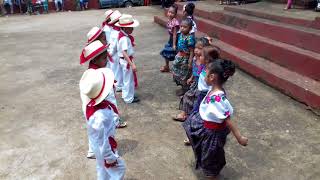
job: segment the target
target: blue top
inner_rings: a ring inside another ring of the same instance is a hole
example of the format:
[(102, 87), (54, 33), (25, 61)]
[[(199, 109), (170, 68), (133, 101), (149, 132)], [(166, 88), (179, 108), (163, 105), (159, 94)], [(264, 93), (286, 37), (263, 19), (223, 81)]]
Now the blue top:
[(205, 65), (203, 64), (197, 65), (195, 57), (192, 64), (192, 72), (193, 76), (198, 78), (202, 71), (203, 70), (205, 69)]
[(190, 49), (188, 48), (194, 48), (195, 46), (195, 36), (190, 34), (186, 35), (184, 35), (181, 33), (179, 33), (178, 36), (177, 47), (177, 51), (182, 51), (188, 54), (190, 54)]

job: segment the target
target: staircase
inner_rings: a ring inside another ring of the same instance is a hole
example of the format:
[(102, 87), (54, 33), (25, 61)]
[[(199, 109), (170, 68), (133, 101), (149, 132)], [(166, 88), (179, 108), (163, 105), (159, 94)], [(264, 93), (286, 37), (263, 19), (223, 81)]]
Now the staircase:
[[(214, 44), (221, 48), (222, 53), (222, 57), (229, 59), (238, 64), (240, 68), (247, 72), (258, 79), (279, 90), (297, 100), (304, 103), (313, 108), (319, 110), (320, 108), (320, 19), (317, 18), (312, 21), (274, 15), (242, 8), (230, 7), (226, 7), (221, 11), (211, 11), (198, 8), (196, 3), (195, 18), (200, 34), (206, 34), (216, 39)], [(167, 18), (164, 16), (155, 16), (154, 21), (162, 26), (166, 25)], [(179, 10), (178, 14), (178, 18), (182, 19), (182, 3), (178, 3)]]

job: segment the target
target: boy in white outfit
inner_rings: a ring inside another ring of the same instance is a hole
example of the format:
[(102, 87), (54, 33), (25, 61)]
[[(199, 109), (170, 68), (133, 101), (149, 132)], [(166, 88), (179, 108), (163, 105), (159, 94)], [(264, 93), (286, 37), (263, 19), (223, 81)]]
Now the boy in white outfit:
[(121, 16), (121, 13), (117, 10), (116, 9), (110, 16), (110, 20), (105, 26), (106, 34), (108, 34), (107, 39), (107, 40), (109, 44), (108, 52), (109, 52), (112, 58), (112, 60), (109, 60), (109, 61), (107, 65), (108, 68), (112, 69), (113, 72), (115, 76), (116, 84), (115, 82), (116, 90), (118, 92), (122, 91), (122, 86), (123, 82), (122, 73), (120, 66), (119, 57), (117, 52), (118, 38), (120, 30), (120, 28), (115, 26), (115, 22), (116, 24)]
[(131, 35), (133, 31), (133, 28), (139, 26), (139, 22), (132, 17), (131, 15), (123, 14), (120, 18), (118, 23), (114, 25), (121, 28), (118, 38), (118, 55), (120, 59), (120, 65), (122, 73), (123, 78), (122, 97), (126, 103), (133, 103), (141, 101), (135, 95), (135, 89), (138, 85), (138, 82), (136, 72), (137, 71), (136, 66), (133, 60), (134, 50), (134, 39), (132, 35)]
[(117, 149), (117, 143), (115, 140), (115, 131), (116, 125), (114, 120), (117, 116), (118, 110), (114, 104), (106, 99), (110, 92), (113, 91), (114, 76), (111, 70), (107, 68), (101, 68), (97, 69), (89, 69), (85, 71), (80, 81), (80, 93), (87, 121), (88, 134), (96, 159), (97, 163), (96, 167), (97, 171), (97, 180), (120, 180), (124, 179), (125, 171), (126, 169), (124, 161), (118, 154)]

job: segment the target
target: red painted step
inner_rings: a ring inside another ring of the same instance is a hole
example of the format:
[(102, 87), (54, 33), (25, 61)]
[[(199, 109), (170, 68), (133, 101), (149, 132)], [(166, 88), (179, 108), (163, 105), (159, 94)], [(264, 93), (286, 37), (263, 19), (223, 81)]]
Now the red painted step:
[[(312, 79), (289, 70), (265, 59), (253, 55), (233, 46), (227, 44), (219, 40), (215, 40), (215, 44), (220, 47), (222, 52), (222, 56), (231, 60), (237, 63), (241, 69), (249, 73), (255, 77), (280, 90), (286, 94), (314, 108), (319, 109), (320, 107), (320, 83)], [(155, 16), (154, 21), (162, 26), (166, 26), (166, 18), (162, 17)]]
[(313, 21), (311, 20), (300, 19), (287, 17), (274, 15), (273, 14), (269, 14), (262, 12), (240, 8), (234, 7), (225, 7), (224, 10), (239, 13), (244, 14), (246, 15), (258, 17), (275, 21), (299, 26), (312, 28), (316, 29), (320, 29), (320, 23), (318, 23), (317, 18), (314, 20)]
[[(320, 53), (320, 48), (319, 44), (320, 40), (320, 30), (319, 30), (281, 23), (261, 18), (253, 17), (237, 13), (225, 11), (212, 12), (198, 9), (197, 8), (194, 15), (205, 19), (209, 19), (219, 23), (257, 34), (274, 40), (293, 45), (299, 47), (303, 49), (310, 50), (315, 52)], [(180, 9), (183, 7), (179, 4)]]
[[(320, 54), (310, 51), (306, 50), (287, 44), (283, 43), (264, 37), (245, 31), (218, 23), (199, 17), (195, 17), (196, 22), (199, 30), (206, 33), (211, 36), (231, 45), (263, 58), (270, 60), (280, 65), (303, 75), (307, 76), (316, 80), (320, 80), (320, 73), (319, 69), (320, 65)], [(182, 13), (178, 13), (178, 17), (182, 17)]]

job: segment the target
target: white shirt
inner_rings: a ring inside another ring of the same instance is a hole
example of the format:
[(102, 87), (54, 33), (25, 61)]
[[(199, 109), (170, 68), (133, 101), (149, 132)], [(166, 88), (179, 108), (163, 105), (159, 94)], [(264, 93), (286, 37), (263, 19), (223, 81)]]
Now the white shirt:
[(212, 93), (211, 92), (213, 91), (209, 91), (206, 96), (203, 100), (200, 105), (199, 110), (200, 115), (203, 120), (217, 123), (221, 123), (227, 118), (233, 114), (233, 108), (230, 103), (226, 97), (224, 92), (223, 91), (219, 91)]
[(206, 73), (206, 69), (204, 68), (200, 74), (199, 76), (198, 83), (198, 90), (201, 91), (208, 91), (212, 89), (212, 86), (208, 86), (205, 80)]
[(108, 52), (109, 52), (111, 56), (118, 55), (116, 54), (117, 52), (118, 41), (119, 31), (112, 29), (111, 28), (110, 37), (110, 38), (108, 42), (109, 43)]
[(189, 18), (192, 20), (192, 28), (190, 32), (190, 34), (198, 32), (197, 31), (197, 26), (195, 22), (192, 18), (191, 16), (186, 17)]
[[(134, 49), (129, 37), (128, 36), (125, 36), (121, 38), (118, 43), (118, 52), (117, 52), (119, 57), (122, 58), (123, 58), (123, 53), (122, 53), (125, 49), (127, 52), (128, 56), (133, 56), (134, 54)], [(125, 35), (127, 35), (126, 33), (121, 30)]]
[(107, 43), (110, 43), (110, 36), (112, 29), (113, 28), (107, 25), (106, 24), (103, 28), (103, 30), (105, 33)]

